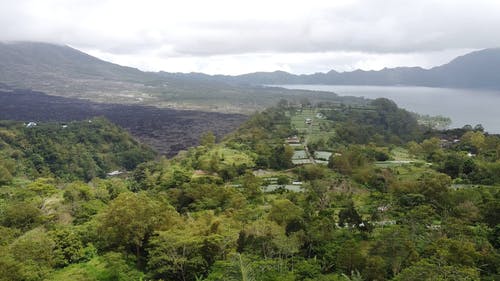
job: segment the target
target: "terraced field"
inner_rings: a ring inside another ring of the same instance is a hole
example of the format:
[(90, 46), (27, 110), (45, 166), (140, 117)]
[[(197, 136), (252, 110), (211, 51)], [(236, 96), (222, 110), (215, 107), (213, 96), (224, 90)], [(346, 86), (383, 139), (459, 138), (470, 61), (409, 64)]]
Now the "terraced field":
[[(295, 165), (308, 164), (312, 163), (317, 164), (328, 164), (328, 160), (332, 153), (328, 151), (318, 151), (309, 156), (309, 152), (303, 149), (307, 144), (309, 142), (315, 142), (320, 140), (326, 142), (332, 136), (336, 134), (332, 129), (326, 130), (323, 128), (330, 128), (332, 121), (326, 120), (318, 108), (299, 108), (290, 110), (287, 115), (291, 117), (291, 123), (294, 128), (297, 129), (299, 136), (304, 142), (300, 145), (294, 145), (295, 151), (292, 161)], [(310, 156), (314, 159), (314, 163), (310, 158)]]

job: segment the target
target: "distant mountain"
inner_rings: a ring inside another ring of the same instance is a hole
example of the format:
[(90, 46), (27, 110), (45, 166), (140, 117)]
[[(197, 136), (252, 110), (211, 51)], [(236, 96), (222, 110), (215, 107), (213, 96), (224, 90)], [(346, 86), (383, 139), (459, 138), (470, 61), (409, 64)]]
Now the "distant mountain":
[(101, 102), (137, 103), (139, 99), (147, 101), (147, 96), (142, 94), (148, 91), (148, 84), (152, 84), (159, 80), (166, 80), (155, 73), (143, 72), (134, 68), (122, 66), (101, 60), (68, 46), (35, 42), (9, 42), (0, 44), (0, 82), (13, 88), (31, 89), (44, 92), (53, 95), (90, 99)]
[(147, 105), (180, 109), (189, 109), (230, 113), (252, 113), (275, 104), (281, 99), (286, 99), (290, 101), (298, 101), (306, 96), (312, 101), (328, 101), (360, 104), (367, 102), (361, 99), (343, 98), (329, 92), (322, 93), (299, 90), (288, 90), (281, 88), (270, 88), (257, 85), (242, 85), (222, 76), (214, 76), (198, 73), (185, 74), (181, 73), (151, 72), (144, 72), (134, 68), (122, 66), (101, 60), (68, 46), (34, 42), (14, 42), (0, 43), (0, 89), (29, 89), (57, 96), (78, 98), (107, 103)]
[(211, 97), (215, 94), (242, 93), (241, 89), (218, 80), (210, 78), (205, 80), (198, 77), (188, 77), (175, 73), (167, 75), (161, 72), (145, 72), (135, 68), (119, 65), (102, 60), (68, 46), (37, 42), (0, 42), (0, 88), (10, 87), (20, 89), (30, 89), (53, 95), (88, 99), (99, 102), (151, 105), (166, 107), (178, 107), (192, 109), (198, 106), (204, 110), (213, 105), (200, 105), (199, 101), (204, 93)]
[[(250, 73), (236, 76), (216, 75), (208, 75), (201, 73), (190, 73), (144, 72), (134, 68), (119, 65), (104, 61), (67, 46), (33, 42), (16, 42), (14, 43), (0, 43), (0, 82), (12, 86), (27, 86), (39, 90), (58, 91), (61, 85), (56, 83), (64, 83), (72, 89), (79, 91), (78, 87), (89, 87), (97, 91), (104, 90), (114, 90), (121, 87), (118, 82), (132, 84), (126, 86), (132, 89), (143, 86), (155, 86), (171, 83), (185, 86), (192, 83), (197, 83), (209, 87), (218, 87), (223, 83), (255, 85), (272, 84), (326, 84), (349, 85), (405, 85), (443, 87), (474, 88), (485, 88), (500, 89), (500, 48), (486, 49), (470, 53), (456, 58), (447, 64), (429, 69), (425, 69), (418, 67), (406, 67), (388, 68), (378, 71), (369, 71), (357, 70), (350, 72), (338, 72), (334, 70), (324, 73), (317, 73), (309, 75), (296, 75), (282, 71)], [(100, 81), (93, 85), (89, 81)], [(101, 81), (107, 81), (113, 84), (106, 84)]]
[(457, 87), (470, 88), (485, 88), (500, 89), (500, 48), (491, 48), (473, 52), (456, 58), (449, 63), (438, 67), (433, 68), (428, 71), (430, 77), (429, 81), (431, 86)]
[(364, 103), (364, 100), (349, 100), (327, 92), (315, 92), (264, 87), (261, 85), (298, 84), (378, 85), (407, 85), (441, 87), (478, 88), (500, 89), (500, 49), (488, 49), (474, 52), (457, 58), (447, 64), (429, 69), (417, 67), (402, 67), (372, 71), (337, 72), (333, 70), (326, 73), (319, 73), (308, 75), (296, 75), (281, 71), (252, 73), (237, 76), (211, 75), (200, 73), (183, 73), (147, 72), (101, 60), (68, 46), (31, 42), (16, 42), (0, 43), (0, 89), (14, 88), (30, 89), (58, 96), (82, 98), (98, 102), (149, 105), (164, 107), (238, 113), (250, 113), (275, 104), (281, 99), (297, 101), (306, 96), (312, 101)]
[(122, 66), (101, 60), (68, 46), (57, 45), (48, 43), (30, 42), (9, 42), (5, 43), (0, 43), (0, 81), (10, 83), (17, 83), (26, 78), (34, 77), (38, 78), (63, 77), (77, 79), (92, 79), (128, 81), (132, 81), (137, 82), (151, 79), (151, 74), (143, 72), (134, 68)]
[(477, 51), (456, 58), (447, 64), (429, 69), (425, 69), (418, 67), (406, 67), (388, 68), (378, 71), (368, 71), (358, 70), (350, 72), (337, 72), (333, 70), (326, 73), (317, 73), (309, 75), (296, 75), (281, 71), (269, 72), (259, 72), (235, 76), (226, 76), (218, 75), (212, 77), (221, 81), (244, 84), (320, 84), (343, 85), (401, 85), (443, 87), (470, 88), (479, 88), (500, 89), (500, 48)]

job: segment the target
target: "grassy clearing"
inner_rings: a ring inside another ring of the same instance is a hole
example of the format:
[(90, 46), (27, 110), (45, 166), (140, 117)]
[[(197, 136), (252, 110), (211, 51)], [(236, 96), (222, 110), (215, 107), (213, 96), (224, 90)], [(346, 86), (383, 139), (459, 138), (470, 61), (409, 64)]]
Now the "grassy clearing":
[(247, 167), (251, 167), (256, 166), (252, 158), (252, 157), (240, 151), (232, 149), (222, 147), (218, 147), (211, 150), (201, 157), (200, 158), (200, 163), (208, 165), (212, 159), (213, 156), (216, 155), (221, 163), (225, 165), (231, 166), (233, 165), (237, 166), (242, 165), (246, 165)]
[[(309, 131), (309, 126), (310, 125), (306, 124), (306, 119), (310, 119), (313, 120), (313, 123), (312, 127), (315, 127), (314, 123), (318, 123), (314, 121), (314, 120), (316, 113), (314, 109), (301, 109), (303, 110), (298, 110), (293, 113), (291, 119), (292, 126), (298, 130), (300, 134), (305, 134)], [(317, 124), (318, 128), (319, 130), (319, 124)]]
[[(318, 110), (316, 109), (301, 109), (303, 110), (298, 110), (291, 114), (291, 122), (293, 127), (296, 128), (301, 136), (307, 136), (308, 140), (313, 142), (318, 141), (328, 141), (328, 139), (335, 135), (334, 131), (329, 129), (325, 131), (325, 128), (332, 128), (332, 121), (326, 120), (321, 117), (317, 118)], [(310, 119), (313, 121), (310, 125), (306, 123), (306, 119)]]
[(411, 156), (410, 155), (407, 149), (406, 149), (402, 147), (397, 147), (391, 150), (391, 158), (395, 160), (396, 161), (406, 161), (404, 160), (410, 161), (414, 161), (419, 160)]
[(401, 165), (396, 167), (392, 167), (395, 173), (399, 179), (403, 180), (407, 179), (408, 180), (416, 180), (424, 173), (429, 170), (427, 166), (425, 165), (421, 165), (416, 163), (412, 163), (412, 164), (405, 165)]
[(326, 132), (322, 131), (324, 132), (314, 133), (309, 135), (309, 139), (308, 140), (313, 143), (322, 142), (328, 142), (330, 138), (335, 136), (335, 132), (329, 131), (331, 132)]
[(118, 254), (110, 254), (104, 257), (95, 257), (87, 262), (83, 263), (74, 264), (56, 272), (50, 276), (45, 280), (115, 280), (141, 280), (144, 278), (144, 274), (135, 268), (135, 265), (124, 259)]
[(396, 147), (390, 151), (390, 156), (392, 160), (386, 161), (379, 161), (375, 163), (376, 166), (382, 168), (393, 168), (405, 166), (421, 166), (425, 165), (425, 161), (413, 157), (409, 154), (407, 149), (400, 147)]

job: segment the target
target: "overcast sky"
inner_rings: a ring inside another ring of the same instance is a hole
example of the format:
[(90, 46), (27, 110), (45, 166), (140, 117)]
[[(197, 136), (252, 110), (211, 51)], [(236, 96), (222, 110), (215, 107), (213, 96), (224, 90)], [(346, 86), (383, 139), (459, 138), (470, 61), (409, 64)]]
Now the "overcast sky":
[(500, 0), (331, 0), (321, 1), (265, 0), (238, 1), (234, 0), (186, 0), (178, 1), (154, 0), (0, 0), (0, 40), (6, 41), (19, 40), (40, 41), (66, 44), (106, 60), (139, 68), (143, 70), (178, 72), (195, 72), (237, 74), (258, 71), (284, 70), (295, 73), (325, 72), (333, 69), (344, 71), (361, 68), (367, 70), (398, 66), (416, 66), (429, 67), (445, 63), (456, 56), (477, 49), (500, 46)]

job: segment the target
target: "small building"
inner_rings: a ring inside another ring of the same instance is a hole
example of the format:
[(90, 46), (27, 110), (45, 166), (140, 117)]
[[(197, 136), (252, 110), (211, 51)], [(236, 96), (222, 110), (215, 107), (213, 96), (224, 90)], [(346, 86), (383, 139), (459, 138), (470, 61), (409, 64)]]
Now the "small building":
[(123, 174), (124, 172), (118, 170), (114, 170), (116, 171), (113, 171), (109, 173), (107, 173), (107, 176), (117, 176)]
[(305, 121), (305, 123), (309, 125), (312, 124), (312, 119), (310, 118), (306, 118)]
[(296, 136), (291, 136), (293, 137), (289, 137), (284, 141), (288, 144), (300, 144), (300, 139)]
[(35, 122), (29, 122), (26, 126), (26, 128), (29, 128), (37, 126), (37, 123)]

